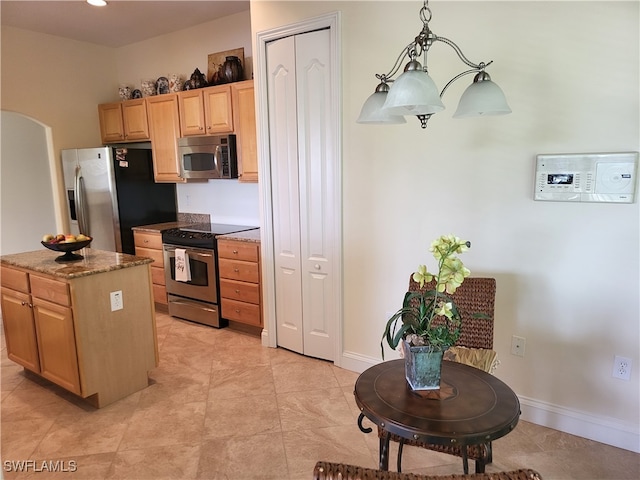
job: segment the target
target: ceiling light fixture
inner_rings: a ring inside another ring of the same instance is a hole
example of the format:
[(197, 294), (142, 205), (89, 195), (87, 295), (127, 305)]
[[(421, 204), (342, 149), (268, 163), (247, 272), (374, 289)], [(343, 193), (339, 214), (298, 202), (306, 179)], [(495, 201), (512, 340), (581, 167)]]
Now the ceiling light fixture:
[(108, 3), (104, 0), (86, 0), (87, 3), (93, 6), (106, 6), (107, 4)]
[[(380, 82), (375, 91), (364, 103), (357, 123), (386, 124), (406, 123), (404, 116), (417, 116), (421, 123), (422, 128), (426, 128), (430, 116), (446, 108), (441, 99), (443, 94), (454, 81), (469, 74), (475, 74), (473, 82), (461, 96), (454, 118), (489, 115), (501, 115), (512, 113), (504, 94), (484, 69), (494, 61), (476, 64), (468, 60), (457, 45), (449, 39), (435, 35), (428, 26), (432, 16), (428, 0), (424, 0), (419, 16), (423, 24), (422, 30), (408, 46), (403, 49), (389, 73), (375, 75)], [(432, 78), (428, 75), (427, 62), (427, 54), (430, 48), (435, 42), (441, 42), (451, 47), (462, 62), (471, 68), (453, 77), (440, 92)], [(406, 57), (409, 61), (397, 79), (393, 79)], [(424, 57), (422, 65), (418, 60), (420, 56)]]

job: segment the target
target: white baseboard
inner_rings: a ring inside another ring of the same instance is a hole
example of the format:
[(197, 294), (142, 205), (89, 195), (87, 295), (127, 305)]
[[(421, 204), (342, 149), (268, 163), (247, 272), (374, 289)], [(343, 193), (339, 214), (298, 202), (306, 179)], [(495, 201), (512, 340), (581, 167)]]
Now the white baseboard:
[(269, 336), (268, 332), (266, 328), (263, 328), (262, 332), (261, 333), (261, 344), (263, 347), (267, 347), (271, 346), (269, 342)]
[[(521, 419), (536, 424), (588, 439), (634, 452), (640, 453), (640, 426), (627, 423), (613, 418), (594, 415), (566, 408), (523, 396), (518, 396), (521, 404)], [(360, 373), (372, 366), (380, 363), (380, 359), (366, 356), (352, 352), (343, 352), (340, 364), (341, 368)]]
[(364, 372), (367, 369), (381, 362), (381, 360), (377, 358), (365, 356), (358, 353), (344, 351), (339, 366), (344, 369), (360, 373)]
[(519, 396), (521, 404), (521, 419), (533, 423), (571, 434), (590, 439), (599, 442), (635, 452), (640, 454), (640, 426), (627, 423), (608, 417), (598, 416), (558, 406), (527, 397)]

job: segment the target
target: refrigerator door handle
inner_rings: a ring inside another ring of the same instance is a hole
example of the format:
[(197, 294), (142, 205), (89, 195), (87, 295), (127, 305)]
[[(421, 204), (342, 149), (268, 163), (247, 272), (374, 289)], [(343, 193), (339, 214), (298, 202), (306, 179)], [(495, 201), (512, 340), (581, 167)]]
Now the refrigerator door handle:
[(90, 236), (90, 232), (88, 230), (88, 213), (85, 206), (84, 184), (84, 180), (81, 173), (81, 169), (80, 165), (77, 165), (75, 171), (75, 178), (74, 193), (76, 204), (76, 213), (78, 221), (78, 225), (80, 233)]

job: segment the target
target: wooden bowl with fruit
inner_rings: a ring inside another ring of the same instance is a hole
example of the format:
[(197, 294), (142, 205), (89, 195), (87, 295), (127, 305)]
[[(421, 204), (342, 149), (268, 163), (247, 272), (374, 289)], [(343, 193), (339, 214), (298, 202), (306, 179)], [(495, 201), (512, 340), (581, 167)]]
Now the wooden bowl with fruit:
[(57, 262), (66, 262), (79, 260), (85, 258), (81, 255), (72, 253), (87, 246), (91, 243), (92, 238), (83, 234), (74, 235), (72, 234), (58, 234), (56, 235), (48, 234), (43, 236), (41, 243), (42, 245), (51, 250), (65, 253), (54, 260)]

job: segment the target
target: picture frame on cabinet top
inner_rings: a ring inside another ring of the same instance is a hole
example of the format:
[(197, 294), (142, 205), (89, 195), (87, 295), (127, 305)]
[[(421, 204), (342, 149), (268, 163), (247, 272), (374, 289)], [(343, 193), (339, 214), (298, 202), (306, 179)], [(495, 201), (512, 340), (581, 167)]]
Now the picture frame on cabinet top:
[[(240, 61), (243, 71), (245, 62), (244, 55), (244, 47), (215, 53), (208, 55), (208, 60), (207, 79), (210, 85), (218, 85), (228, 83), (222, 74), (222, 67), (228, 57), (237, 57)], [(241, 78), (240, 81), (245, 79)]]

